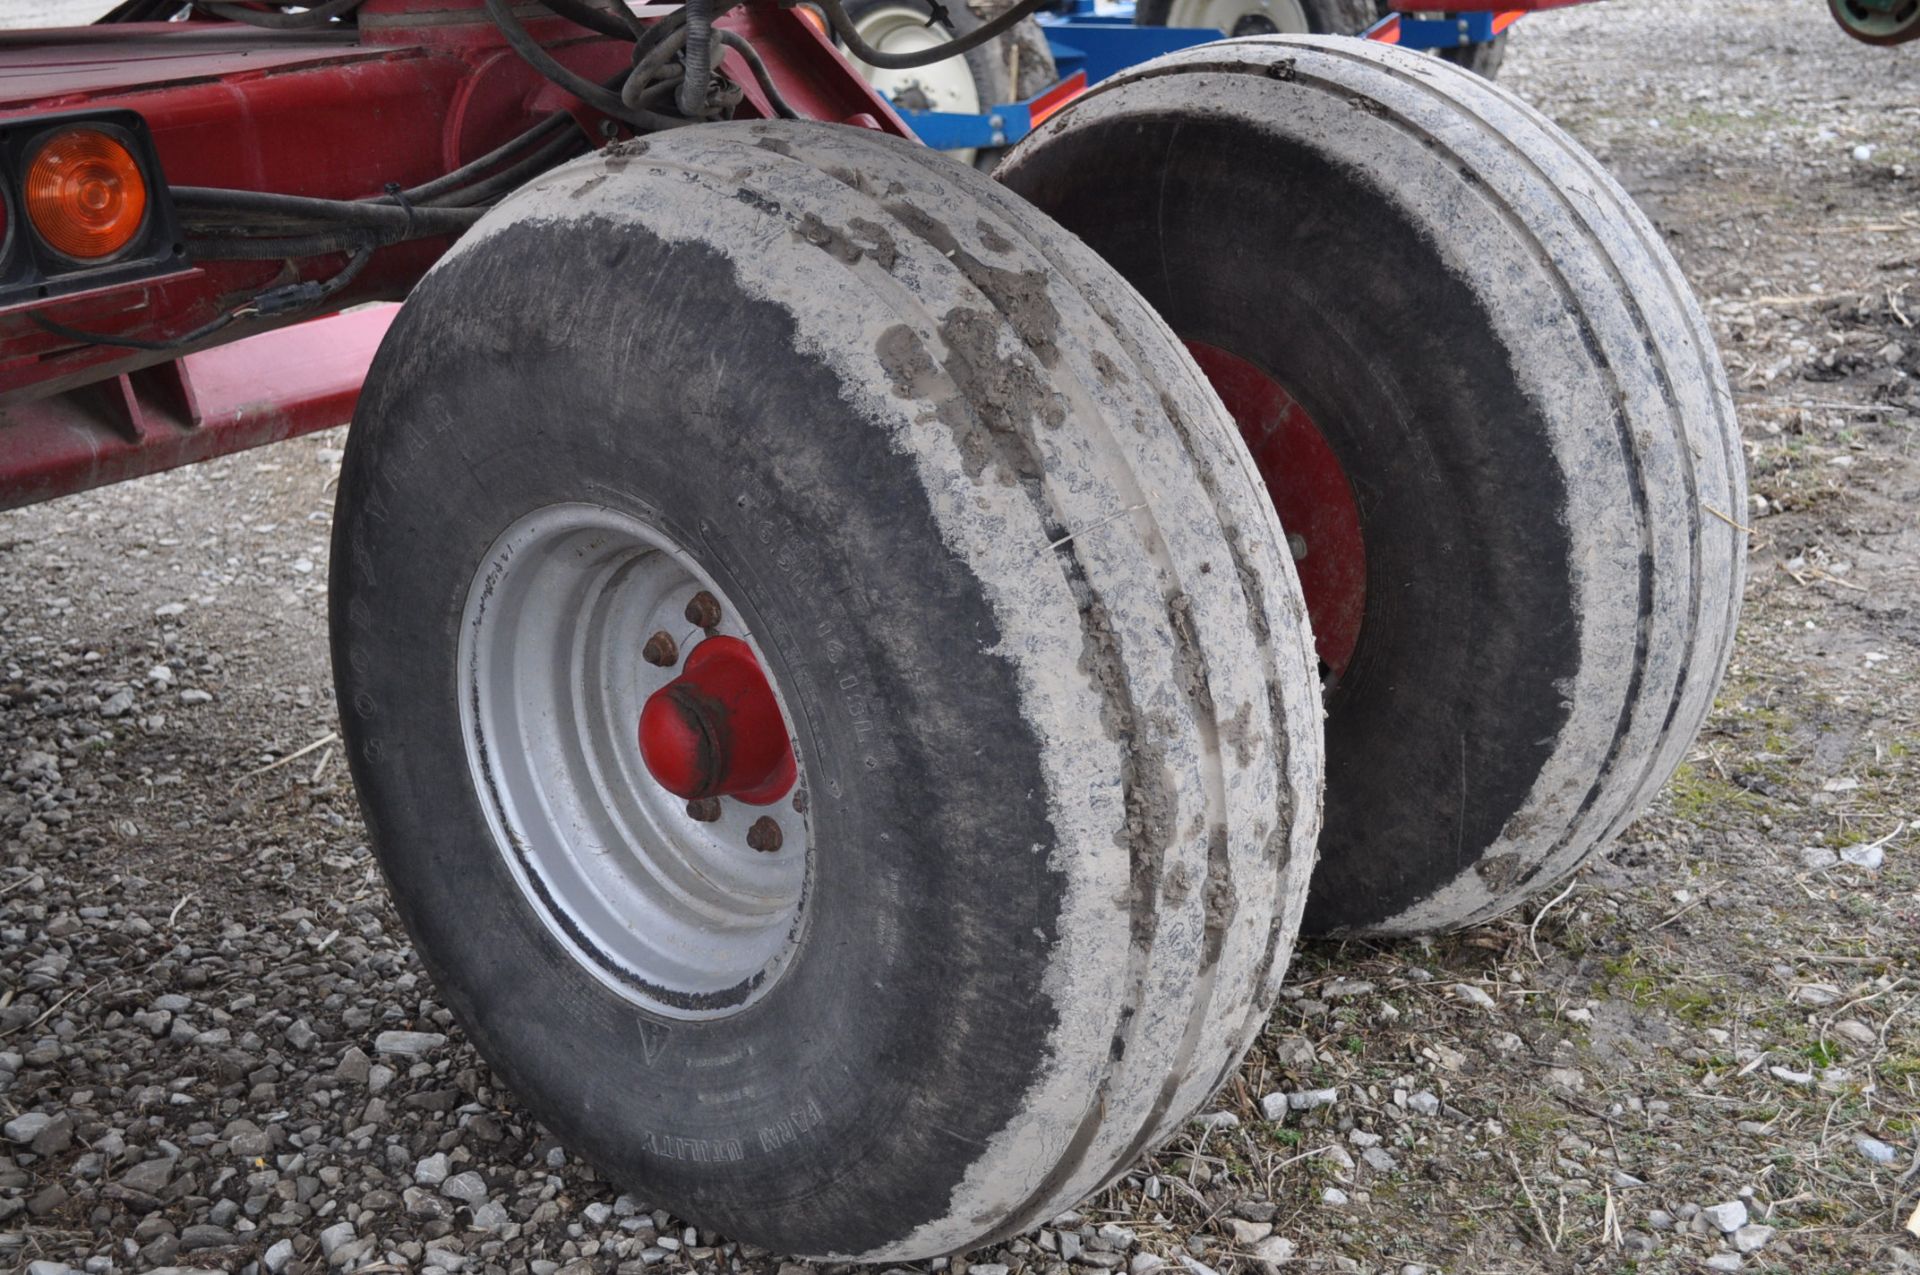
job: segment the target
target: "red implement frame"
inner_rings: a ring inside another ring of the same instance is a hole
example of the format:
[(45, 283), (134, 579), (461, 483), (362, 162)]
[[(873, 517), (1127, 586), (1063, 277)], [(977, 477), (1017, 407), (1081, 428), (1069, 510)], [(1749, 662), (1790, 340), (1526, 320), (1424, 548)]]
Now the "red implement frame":
[[(0, 122), (72, 110), (115, 107), (136, 110), (149, 126), (167, 184), (209, 186), (338, 199), (374, 196), (390, 183), (417, 185), (492, 149), (556, 110), (568, 110), (597, 145), (627, 131), (554, 86), (509, 49), (478, 0), (367, 0), (355, 31), (316, 33), (268, 31), (221, 22), (129, 24), (0, 34)], [(368, 361), (391, 315), (385, 307), (277, 327), (266, 318), (236, 321), (187, 356), (78, 343), (45, 332), (31, 312), (73, 329), (152, 341), (191, 330), (266, 287), (336, 273), (345, 258), (208, 262), (161, 278), (0, 307), (0, 510), (343, 423), (349, 416)], [(755, 0), (721, 20), (752, 42), (786, 100), (804, 117), (912, 135), (814, 26), (790, 9)], [(336, 312), (368, 301), (399, 300), (452, 242), (446, 237), (386, 247), (328, 304)], [(632, 49), (529, 5), (522, 12), (527, 29), (563, 64), (596, 80), (610, 77)], [(766, 119), (774, 111), (731, 50), (719, 69), (746, 89), (741, 117)], [(637, 9), (655, 19), (676, 6)]]

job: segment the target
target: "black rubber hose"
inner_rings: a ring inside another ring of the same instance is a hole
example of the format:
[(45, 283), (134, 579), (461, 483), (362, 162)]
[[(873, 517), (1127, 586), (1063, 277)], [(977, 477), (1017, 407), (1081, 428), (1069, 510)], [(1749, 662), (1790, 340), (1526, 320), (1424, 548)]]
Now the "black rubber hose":
[[(321, 283), (317, 294), (313, 299), (312, 304), (324, 300), (342, 290), (364, 269), (377, 245), (371, 242), (364, 242), (355, 251), (339, 272)], [(256, 308), (261, 302), (257, 296), (252, 305)], [(242, 312), (250, 307), (242, 306)]]
[(410, 234), (458, 233), (469, 227), (481, 214), (480, 210), (431, 206), (414, 206), (366, 200), (341, 200), (319, 199), (264, 192), (183, 186), (171, 189), (172, 200), (177, 208), (232, 215), (255, 215), (401, 231)]
[(314, 307), (347, 286), (368, 263), (376, 245), (364, 237), (359, 241), (333, 250), (352, 254), (340, 270), (325, 280), (297, 282), (269, 288), (244, 303), (177, 337), (154, 340), (78, 330), (58, 323), (35, 311), (27, 316), (45, 332), (83, 344), (160, 352), (183, 350), (216, 333), (239, 318), (257, 314), (276, 317)]
[[(637, 92), (646, 87), (647, 83), (661, 76), (675, 55), (684, 47), (686, 32), (683, 23), (655, 43), (636, 61), (627, 79), (623, 92), (629, 89)], [(636, 80), (641, 82), (639, 89), (634, 88)]]
[(430, 206), (449, 208), (466, 208), (490, 203), (550, 168), (569, 158), (586, 144), (586, 139), (569, 132), (554, 139), (545, 146), (510, 166), (484, 179), (440, 197)]
[(668, 94), (676, 92), (685, 75), (683, 65), (670, 65), (672, 58), (682, 49), (685, 37), (685, 26), (679, 26), (654, 44), (636, 64), (621, 91), (623, 100), (636, 118), (646, 118), (650, 131), (661, 131), (701, 122), (697, 117), (691, 118), (654, 112), (651, 108), (661, 103)]
[[(648, 95), (657, 83), (663, 82), (668, 76), (668, 63), (683, 48), (686, 36), (683, 26), (670, 33), (663, 39), (655, 43), (636, 63), (627, 77), (621, 91), (622, 100), (629, 108), (638, 109), (644, 95)], [(680, 68), (671, 68), (677, 74)]]
[[(505, 161), (526, 147), (573, 123), (573, 117), (565, 111), (558, 111), (502, 145), (448, 173), (415, 187), (402, 191), (401, 196), (409, 201), (417, 203), (432, 201), (475, 179), (496, 165)], [(391, 196), (381, 196), (381, 202), (395, 202)]]
[(761, 57), (746, 39), (734, 32), (716, 29), (715, 35), (723, 45), (739, 53), (748, 66), (769, 103), (780, 117), (788, 119), (799, 119), (799, 115), (780, 93)]
[(685, 14), (685, 36), (681, 55), (685, 73), (676, 94), (676, 104), (681, 114), (693, 119), (703, 118), (708, 110), (708, 95), (713, 73), (713, 0), (686, 0), (682, 10)]
[(636, 66), (644, 59), (664, 40), (682, 28), (686, 17), (684, 8), (677, 8), (670, 13), (648, 27), (645, 33), (636, 44), (634, 59)]
[(570, 70), (556, 60), (527, 32), (513, 12), (510, 0), (483, 0), (487, 11), (508, 42), (521, 57), (542, 74), (601, 112), (638, 128), (647, 127), (630, 117), (629, 109), (618, 94)]
[(667, 131), (703, 122), (654, 110), (655, 105), (664, 105), (677, 89), (684, 73), (676, 65), (649, 84), (636, 98), (640, 112), (649, 120), (649, 132)]
[(235, 320), (234, 312), (226, 312), (178, 337), (156, 340), (142, 339), (90, 332), (72, 328), (47, 318), (37, 311), (28, 313), (29, 320), (48, 333), (80, 344), (159, 352), (169, 352), (185, 348), (217, 332)]
[(906, 69), (929, 65), (967, 52), (999, 36), (1030, 15), (1053, 6), (1058, 0), (1022, 0), (1002, 14), (971, 32), (928, 49), (910, 53), (888, 54), (873, 48), (860, 39), (854, 23), (839, 0), (813, 0), (822, 10), (850, 56), (873, 67), (883, 69)]
[[(365, 240), (366, 236), (336, 231), (319, 231), (288, 236), (267, 238), (240, 236), (208, 239), (197, 233), (188, 235), (189, 255), (196, 260), (265, 260), (323, 256), (336, 253), (355, 251)], [(384, 238), (376, 247), (387, 246)]]
[[(400, 192), (397, 198), (391, 194), (374, 197), (374, 202), (395, 203), (401, 202), (464, 205), (475, 202), (469, 195), (469, 183), (493, 185), (500, 173), (487, 177), (480, 183), (480, 175), (508, 160), (526, 147), (574, 124), (574, 117), (566, 111), (556, 111), (518, 136), (448, 173), (415, 187)], [(610, 91), (628, 76), (623, 70), (601, 86)], [(509, 170), (531, 175), (525, 159), (514, 162)], [(549, 142), (537, 154), (552, 154), (556, 147)]]

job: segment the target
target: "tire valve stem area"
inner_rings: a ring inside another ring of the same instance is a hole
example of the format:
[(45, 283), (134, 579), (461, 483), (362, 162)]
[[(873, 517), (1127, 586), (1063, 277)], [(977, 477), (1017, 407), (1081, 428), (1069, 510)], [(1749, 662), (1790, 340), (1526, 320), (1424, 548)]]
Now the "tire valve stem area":
[[(681, 674), (647, 698), (639, 718), (638, 741), (644, 764), (654, 780), (677, 796), (687, 799), (689, 816), (707, 823), (718, 817), (717, 800), (728, 795), (750, 805), (768, 805), (780, 800), (795, 786), (797, 767), (785, 722), (771, 688), (750, 646), (738, 637), (717, 634), (700, 641), (688, 654)], [(717, 622), (719, 607), (710, 594), (701, 592), (688, 607), (688, 619), (696, 623), (695, 608), (705, 598)], [(770, 847), (751, 843), (756, 850), (778, 849), (777, 826)]]

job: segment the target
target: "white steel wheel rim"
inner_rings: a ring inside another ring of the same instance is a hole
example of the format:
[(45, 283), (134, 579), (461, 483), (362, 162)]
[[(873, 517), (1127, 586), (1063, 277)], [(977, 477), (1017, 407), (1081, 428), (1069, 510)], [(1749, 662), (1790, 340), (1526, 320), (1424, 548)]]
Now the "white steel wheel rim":
[[(928, 111), (979, 115), (989, 103), (983, 103), (971, 68), (964, 55), (950, 57), (926, 66), (902, 69), (876, 68), (855, 58), (851, 59), (864, 78), (897, 105), (924, 97)], [(927, 26), (927, 14), (904, 5), (883, 5), (860, 16), (854, 27), (862, 42), (883, 53), (894, 54), (921, 52), (953, 40), (953, 33), (942, 25)], [(964, 162), (972, 162), (973, 149), (949, 152)]]
[(1308, 34), (1311, 29), (1302, 0), (1175, 0), (1169, 10), (1167, 25), (1171, 27), (1216, 29), (1230, 36), (1265, 34)]
[[(567, 503), (535, 510), (508, 527), (484, 555), (468, 593), (459, 651), (460, 712), (469, 768), (496, 846), (528, 903), (572, 957), (619, 996), (674, 1019), (711, 1019), (737, 1012), (770, 989), (798, 947), (809, 875), (810, 843), (800, 781), (786, 797), (765, 807), (723, 797), (718, 821), (701, 822), (648, 772), (638, 747), (638, 716), (649, 695), (676, 677), (702, 632), (685, 618), (687, 602), (704, 589), (722, 604), (717, 633), (744, 639), (766, 671), (765, 658), (714, 581), (662, 531), (627, 514), (595, 505)], [(680, 656), (671, 667), (655, 667), (640, 656), (648, 636), (663, 629), (675, 639)], [(766, 854), (748, 847), (748, 828), (764, 816), (780, 825), (781, 848)], [(791, 713), (779, 703), (791, 739)]]

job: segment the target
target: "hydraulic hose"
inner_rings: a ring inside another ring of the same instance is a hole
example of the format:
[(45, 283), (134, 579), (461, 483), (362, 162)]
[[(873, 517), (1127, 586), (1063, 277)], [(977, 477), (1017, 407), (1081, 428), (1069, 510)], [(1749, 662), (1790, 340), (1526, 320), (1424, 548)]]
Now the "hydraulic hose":
[(815, 0), (852, 57), (873, 67), (883, 69), (906, 69), (929, 65), (969, 51), (1001, 35), (1026, 17), (1056, 4), (1058, 0), (1022, 0), (1002, 14), (969, 33), (924, 50), (889, 54), (874, 48), (863, 41), (840, 0)]
[(713, 13), (712, 0), (686, 0), (683, 10), (686, 14), (682, 58), (685, 73), (676, 94), (676, 104), (681, 113), (691, 119), (703, 118), (708, 108), (708, 92), (712, 79)]

